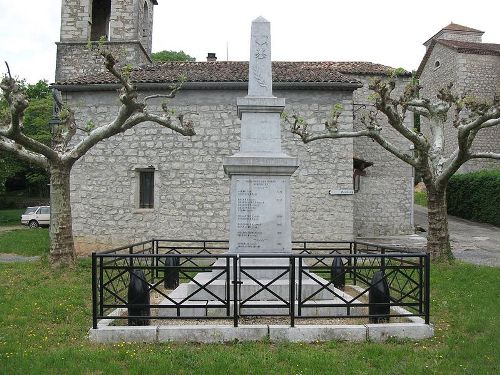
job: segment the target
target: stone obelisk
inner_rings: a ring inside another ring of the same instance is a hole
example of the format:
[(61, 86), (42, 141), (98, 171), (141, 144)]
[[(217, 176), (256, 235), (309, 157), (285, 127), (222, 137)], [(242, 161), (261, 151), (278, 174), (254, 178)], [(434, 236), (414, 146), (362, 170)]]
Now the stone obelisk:
[(224, 159), (224, 170), (231, 180), (230, 203), (230, 253), (291, 253), (290, 177), (298, 167), (298, 160), (283, 153), (281, 147), (280, 116), (285, 106), (285, 99), (274, 97), (272, 91), (272, 75), (270, 23), (260, 16), (252, 22), (249, 68), (248, 96), (236, 99), (238, 115), (241, 120), (241, 135), (240, 152)]

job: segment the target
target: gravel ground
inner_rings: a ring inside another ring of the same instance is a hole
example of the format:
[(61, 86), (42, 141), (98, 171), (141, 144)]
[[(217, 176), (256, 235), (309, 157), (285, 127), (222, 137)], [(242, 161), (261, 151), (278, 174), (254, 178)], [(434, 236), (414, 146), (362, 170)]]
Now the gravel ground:
[(31, 262), (36, 261), (40, 259), (40, 256), (23, 256), (15, 254), (0, 253), (0, 263), (4, 263), (23, 262)]

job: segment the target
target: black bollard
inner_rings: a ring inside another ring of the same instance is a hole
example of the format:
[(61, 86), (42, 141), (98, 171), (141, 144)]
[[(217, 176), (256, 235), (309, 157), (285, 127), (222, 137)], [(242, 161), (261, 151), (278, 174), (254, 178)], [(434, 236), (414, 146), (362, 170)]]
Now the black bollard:
[(172, 257), (167, 257), (165, 264), (166, 265), (165, 270), (164, 287), (167, 289), (176, 289), (179, 285), (179, 257), (176, 256)]
[[(130, 281), (128, 289), (128, 316), (139, 316), (150, 317), (150, 298), (148, 285), (145, 276), (144, 271), (139, 269), (133, 269), (130, 273)], [(142, 319), (138, 318), (128, 318), (128, 326), (145, 326), (150, 324), (149, 318)]]
[(345, 285), (345, 269), (342, 258), (340, 257), (335, 257), (333, 263), (332, 262), (331, 275), (331, 281), (332, 283), (335, 287), (343, 290), (343, 289)]
[(370, 317), (369, 319), (370, 323), (380, 323), (389, 322), (390, 306), (390, 293), (388, 284), (383, 271), (377, 271), (373, 276), (371, 281), (372, 287), (370, 287), (369, 296), (369, 313)]

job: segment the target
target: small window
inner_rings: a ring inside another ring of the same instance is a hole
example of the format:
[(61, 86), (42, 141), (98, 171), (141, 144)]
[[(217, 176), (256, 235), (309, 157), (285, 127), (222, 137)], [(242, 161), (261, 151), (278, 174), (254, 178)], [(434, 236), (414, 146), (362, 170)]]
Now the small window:
[(149, 30), (149, 15), (148, 6), (147, 2), (144, 2), (143, 11), (143, 20), (142, 24), (143, 32), (143, 37), (147, 38)]
[(441, 66), (440, 61), (438, 60), (436, 60), (434, 64), (434, 68), (437, 69)]
[(44, 207), (40, 208), (39, 214), (50, 214), (50, 209), (47, 207)]
[(144, 170), (139, 172), (139, 208), (154, 208), (154, 170)]

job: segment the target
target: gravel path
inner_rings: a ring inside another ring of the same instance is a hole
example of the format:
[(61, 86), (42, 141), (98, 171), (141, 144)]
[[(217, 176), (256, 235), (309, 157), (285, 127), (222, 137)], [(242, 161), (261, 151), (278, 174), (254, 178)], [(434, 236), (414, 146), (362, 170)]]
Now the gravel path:
[(0, 253), (0, 263), (4, 263), (25, 262), (31, 262), (36, 261), (40, 259), (40, 256), (23, 256), (15, 254)]
[(0, 233), (2, 232), (6, 232), (14, 230), (23, 229), (28, 229), (28, 227), (27, 226), (19, 225), (12, 225), (10, 226), (0, 226)]

